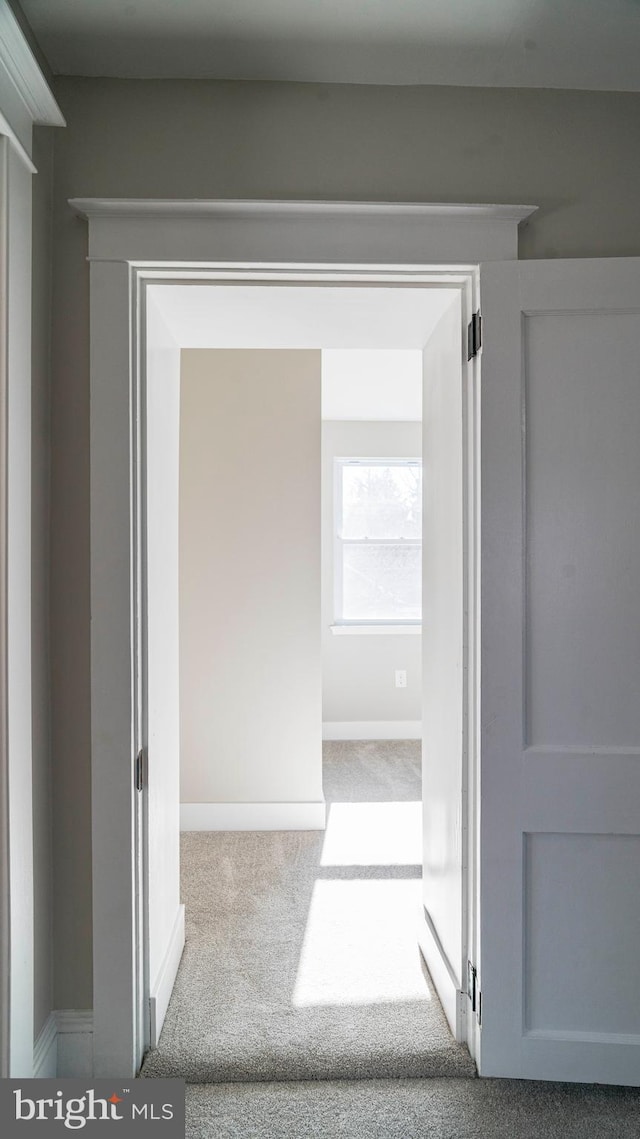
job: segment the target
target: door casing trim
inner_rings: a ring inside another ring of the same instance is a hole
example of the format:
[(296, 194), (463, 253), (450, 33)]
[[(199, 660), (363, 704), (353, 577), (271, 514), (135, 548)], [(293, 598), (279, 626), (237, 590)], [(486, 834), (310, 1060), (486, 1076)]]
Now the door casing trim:
[[(138, 741), (144, 732), (144, 678), (138, 664), (144, 639), (144, 553), (140, 539), (144, 494), (142, 399), (145, 365), (143, 322), (146, 289), (152, 284), (270, 283), (454, 288), (462, 290), (464, 314), (469, 316), (477, 303), (477, 262), (514, 257), (518, 224), (532, 209), (506, 206), (501, 217), (477, 215), (478, 207), (426, 208), (416, 219), (415, 206), (388, 206), (371, 214), (368, 203), (328, 203), (301, 215), (300, 203), (279, 203), (277, 225), (263, 202), (248, 228), (244, 211), (185, 211), (183, 203), (159, 213), (152, 203), (108, 211), (103, 200), (71, 203), (89, 222), (91, 309), (91, 654), (94, 1024), (94, 1072), (95, 1076), (134, 1076), (149, 1040), (148, 971), (145, 967), (143, 894), (146, 796), (134, 793), (132, 769)], [(466, 815), (465, 908), (473, 907), (467, 942), (478, 929), (475, 819)], [(476, 811), (478, 770), (474, 732), (469, 730), (467, 799)], [(474, 481), (478, 467), (476, 410), (470, 407), (468, 479)], [(479, 1035), (469, 1023), (466, 1036), (472, 1053), (479, 1059)], [(473, 574), (477, 576), (477, 511), (472, 520)], [(470, 669), (474, 670), (479, 638), (468, 637)], [(337, 248), (341, 257), (372, 251), (368, 259), (337, 260)], [(336, 247), (336, 210), (338, 204), (341, 234)], [(468, 688), (477, 702), (475, 673)], [(248, 259), (252, 243), (256, 253), (270, 256)], [(477, 502), (477, 487), (468, 503), (473, 511)], [(478, 614), (471, 613), (469, 628), (477, 626)], [(409, 248), (414, 250), (415, 261), (403, 258)], [(224, 261), (211, 255), (223, 247)], [(470, 250), (462, 261), (461, 248)]]

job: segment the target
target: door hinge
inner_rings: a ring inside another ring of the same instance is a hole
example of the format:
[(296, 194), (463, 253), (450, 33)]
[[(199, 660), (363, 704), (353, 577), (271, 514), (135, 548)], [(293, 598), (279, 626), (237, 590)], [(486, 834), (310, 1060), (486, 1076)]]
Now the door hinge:
[(135, 787), (137, 791), (142, 791), (147, 782), (147, 758), (145, 749), (140, 749), (135, 759), (134, 772), (134, 777)]
[(467, 963), (467, 994), (471, 1004), (471, 1011), (477, 1013), (478, 1023), (481, 1024), (482, 1006), (482, 995), (478, 984), (477, 971), (474, 965), (469, 960)]
[(474, 313), (468, 327), (468, 361), (477, 356), (482, 344), (482, 319), (479, 311)]

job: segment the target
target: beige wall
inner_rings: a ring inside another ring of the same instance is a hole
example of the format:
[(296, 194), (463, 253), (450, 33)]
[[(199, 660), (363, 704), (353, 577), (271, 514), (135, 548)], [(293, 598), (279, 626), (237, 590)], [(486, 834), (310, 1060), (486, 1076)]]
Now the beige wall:
[[(392, 457), (419, 458), (422, 450), (421, 422), (324, 421), (322, 427), (322, 642), (323, 722), (366, 721), (421, 721), (421, 637), (413, 635), (334, 635), (330, 628), (334, 620), (334, 459), (338, 457)], [(407, 688), (395, 688), (395, 669), (404, 669), (407, 673)]]
[(180, 634), (181, 798), (182, 802), (305, 802), (322, 800), (320, 618), (320, 351), (199, 350), (182, 353), (180, 408)]
[(38, 172), (33, 181), (33, 210), (32, 431), (32, 718), (34, 873), (34, 1036), (38, 1034), (53, 1007), (52, 812), (50, 758), (49, 631), (49, 609), (50, 409), (49, 405), (51, 306), (51, 253), (52, 237), (51, 214), (53, 183), (53, 139), (51, 131), (35, 128), (33, 143), (33, 156)]
[(88, 412), (88, 276), (85, 225), (71, 214), (66, 199), (80, 195), (159, 197), (256, 197), (525, 202), (542, 207), (520, 238), (523, 257), (640, 255), (637, 203), (640, 196), (640, 95), (522, 90), (301, 85), (297, 84), (57, 79), (56, 92), (69, 126), (56, 134), (55, 149), (52, 436), (52, 715), (55, 811), (56, 1004), (60, 1007), (88, 1007), (92, 1000), (91, 963), (90, 820)]

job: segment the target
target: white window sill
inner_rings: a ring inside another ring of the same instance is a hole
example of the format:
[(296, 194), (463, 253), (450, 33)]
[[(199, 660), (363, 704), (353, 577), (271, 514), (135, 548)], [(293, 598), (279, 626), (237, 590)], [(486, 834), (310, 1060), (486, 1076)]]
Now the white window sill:
[(423, 627), (419, 624), (334, 624), (329, 627), (333, 635), (374, 635), (378, 634), (389, 635), (420, 635)]

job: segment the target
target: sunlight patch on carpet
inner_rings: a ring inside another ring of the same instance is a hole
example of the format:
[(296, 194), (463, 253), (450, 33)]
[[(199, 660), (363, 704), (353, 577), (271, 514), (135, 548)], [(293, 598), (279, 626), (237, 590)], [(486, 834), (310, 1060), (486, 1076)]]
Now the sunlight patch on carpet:
[(329, 809), (321, 860), (321, 867), (340, 866), (405, 866), (422, 864), (422, 803), (410, 802), (333, 802)]
[(336, 1006), (431, 1000), (417, 945), (417, 931), (421, 905), (421, 881), (413, 879), (397, 880), (318, 880), (314, 886), (292, 1002), (295, 1007), (326, 1005)]

